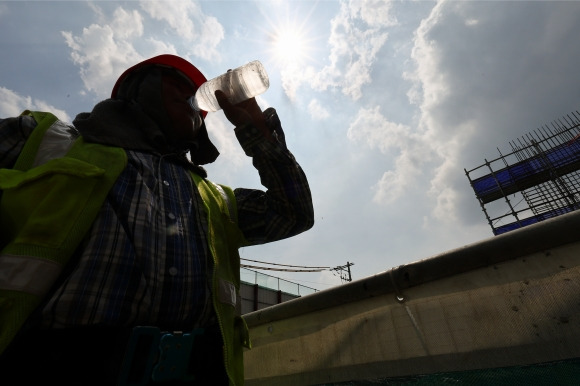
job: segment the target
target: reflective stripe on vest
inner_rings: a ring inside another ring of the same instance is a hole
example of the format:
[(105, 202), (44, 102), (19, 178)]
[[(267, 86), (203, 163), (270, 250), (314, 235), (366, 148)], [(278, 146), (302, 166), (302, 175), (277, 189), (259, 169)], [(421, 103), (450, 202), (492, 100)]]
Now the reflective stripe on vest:
[(61, 265), (50, 260), (36, 257), (5, 254), (0, 256), (0, 288), (6, 290), (20, 291), (41, 297), (48, 291), (51, 285), (58, 277), (63, 269)]
[(31, 167), (35, 167), (45, 163), (50, 160), (62, 157), (66, 155), (73, 145), (78, 136), (75, 132), (77, 130), (73, 128), (61, 121), (58, 120), (52, 124), (46, 132), (41, 142), (35, 159)]

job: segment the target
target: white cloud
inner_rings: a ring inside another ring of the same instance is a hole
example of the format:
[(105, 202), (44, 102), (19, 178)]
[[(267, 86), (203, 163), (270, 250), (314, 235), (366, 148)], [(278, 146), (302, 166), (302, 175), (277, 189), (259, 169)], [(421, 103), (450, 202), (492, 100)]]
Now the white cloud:
[(4, 87), (0, 87), (0, 116), (10, 116), (10, 117), (19, 115), (22, 111), (28, 109), (32, 108), (32, 97), (23, 97), (12, 91)]
[(346, 95), (357, 101), (362, 95), (362, 87), (371, 82), (370, 71), (379, 51), (387, 40), (386, 28), (394, 26), (398, 23), (391, 15), (391, 1), (356, 1), (352, 0), (348, 2), (342, 2), (340, 12), (331, 22), (331, 34), (329, 38), (329, 43), (331, 47), (330, 63), (317, 74), (313, 80), (312, 87), (317, 90), (325, 90), (329, 88), (338, 88)]
[[(82, 34), (76, 35), (69, 31), (61, 32), (71, 50), (71, 57), (74, 63), (80, 67), (81, 77), (87, 90), (93, 92), (100, 98), (108, 97), (111, 89), (118, 76), (126, 69), (147, 57), (165, 53), (179, 54), (177, 49), (166, 36), (155, 36), (150, 32), (155, 30), (146, 26), (150, 21), (137, 10), (117, 7), (110, 17), (100, 8), (93, 4), (89, 6), (99, 21), (83, 29)], [(224, 30), (216, 18), (204, 15), (197, 2), (183, 1), (157, 2), (145, 1), (140, 3), (142, 8), (147, 15), (168, 25), (170, 30), (180, 39), (174, 39), (185, 47), (185, 52), (207, 60), (219, 60), (220, 56), (216, 48), (224, 37)]]
[(136, 11), (129, 12), (119, 7), (115, 10), (110, 24), (102, 25), (94, 24), (85, 28), (80, 36), (74, 36), (71, 32), (63, 31), (62, 33), (68, 46), (72, 49), (71, 55), (72, 61), (80, 67), (81, 77), (87, 89), (102, 98), (107, 97), (117, 77), (125, 69), (141, 60), (142, 56), (133, 48), (132, 40), (141, 37), (143, 33), (143, 21), (140, 14)]
[(114, 11), (111, 27), (115, 34), (115, 39), (122, 41), (138, 38), (142, 36), (144, 31), (143, 18), (136, 10), (127, 11), (120, 7)]
[(152, 38), (147, 39), (147, 41), (150, 45), (150, 51), (153, 53), (150, 55), (163, 54), (170, 54), (179, 55), (175, 46), (165, 41)]
[(202, 33), (199, 42), (193, 46), (193, 54), (203, 59), (210, 61), (217, 61), (221, 60), (221, 56), (220, 52), (217, 48), (218, 44), (224, 39), (225, 33), (223, 27), (215, 17), (207, 16), (203, 18), (201, 27)]
[(190, 41), (198, 37), (193, 19), (190, 18), (190, 14), (196, 14), (200, 12), (199, 6), (195, 2), (187, 1), (140, 1), (140, 6), (151, 18), (164, 21), (180, 36)]
[(218, 112), (209, 114), (206, 119), (206, 126), (211, 139), (220, 152), (219, 161), (229, 166), (227, 171), (235, 173), (243, 164), (248, 159), (240, 147), (234, 134), (232, 125), (227, 120), (223, 114), (223, 112)]
[(356, 15), (360, 15), (361, 20), (363, 20), (370, 26), (375, 26), (379, 27), (384, 26), (394, 26), (398, 24), (398, 21), (393, 17), (391, 12), (392, 8), (392, 1), (382, 0), (369, 0), (365, 1), (351, 1), (349, 4), (351, 14)]
[(205, 60), (212, 61), (219, 61), (221, 56), (216, 46), (224, 39), (224, 28), (215, 17), (205, 15), (197, 2), (187, 1), (141, 1), (140, 4), (142, 9), (151, 17), (155, 19), (165, 21), (177, 36), (181, 39), (185, 40), (190, 47), (190, 53)]
[(417, 166), (408, 152), (405, 152), (397, 158), (396, 163), (395, 170), (389, 170), (383, 173), (381, 179), (371, 188), (374, 192), (373, 198), (373, 202), (384, 205), (393, 203), (397, 200), (400, 199), (416, 179), (420, 172), (420, 170)]
[(60, 119), (67, 122), (70, 122), (70, 118), (64, 110), (58, 109), (42, 100), (34, 99), (29, 96), (22, 96), (15, 92), (4, 87), (0, 87), (0, 116), (5, 117), (12, 117), (20, 115), (23, 111), (27, 110), (50, 111)]
[(479, 22), (477, 19), (469, 19), (465, 21), (466, 26), (474, 26), (480, 23)]
[(304, 74), (299, 67), (295, 64), (290, 64), (280, 70), (280, 75), (282, 83), (282, 87), (285, 93), (291, 101), (296, 101), (296, 94), (299, 87), (305, 80)]
[(384, 154), (396, 154), (395, 169), (384, 172), (381, 178), (373, 188), (374, 192), (374, 202), (385, 204), (391, 203), (400, 198), (409, 186), (416, 182), (417, 177), (421, 174), (422, 167), (430, 158), (430, 152), (423, 142), (422, 138), (406, 125), (390, 122), (380, 113), (380, 106), (369, 109), (361, 109), (349, 127), (347, 137), (352, 141), (366, 144), (370, 148), (377, 148)]
[(321, 105), (321, 103), (316, 99), (312, 99), (308, 106), (308, 110), (312, 118), (316, 120), (322, 120), (327, 119), (330, 115), (329, 111)]
[[(318, 284), (323, 286), (322, 289), (325, 289), (329, 287), (339, 285), (343, 283), (338, 272), (336, 271), (325, 270), (317, 274), (316, 279), (311, 282), (314, 284)], [(308, 287), (312, 287), (312, 284), (304, 280), (304, 285)], [(309, 262), (305, 263), (309, 265)]]
[(411, 136), (411, 129), (407, 126), (390, 122), (381, 114), (379, 105), (372, 108), (366, 108), (360, 109), (357, 115), (349, 127), (347, 134), (348, 138), (353, 141), (364, 141), (371, 148), (378, 147), (384, 154), (391, 148), (396, 148), (403, 149), (408, 147)]

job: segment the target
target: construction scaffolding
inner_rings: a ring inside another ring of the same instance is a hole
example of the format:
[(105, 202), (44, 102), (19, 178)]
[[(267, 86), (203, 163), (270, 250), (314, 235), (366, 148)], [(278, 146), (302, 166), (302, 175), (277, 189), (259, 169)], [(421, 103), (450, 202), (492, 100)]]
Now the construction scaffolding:
[(544, 126), (510, 143), (511, 153), (504, 155), (498, 150), (500, 157), (490, 161), (485, 158), (485, 163), (469, 171), (464, 169), (467, 176), (494, 235), (500, 234), (580, 209), (580, 113), (576, 111), (552, 123), (552, 127)]

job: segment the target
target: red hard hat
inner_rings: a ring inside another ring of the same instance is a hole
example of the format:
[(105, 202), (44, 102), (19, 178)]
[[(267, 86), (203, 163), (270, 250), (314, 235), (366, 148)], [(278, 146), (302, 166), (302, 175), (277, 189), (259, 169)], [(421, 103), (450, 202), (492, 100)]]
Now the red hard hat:
[[(186, 76), (198, 87), (207, 81), (206, 77), (192, 64), (179, 56), (167, 54), (163, 54), (143, 61), (131, 67), (122, 73), (116, 82), (111, 93), (111, 98), (116, 98), (120, 86), (129, 74), (136, 70), (148, 65), (155, 65), (155, 64), (172, 67), (180, 71)], [(201, 111), (203, 118), (207, 115), (207, 111)]]

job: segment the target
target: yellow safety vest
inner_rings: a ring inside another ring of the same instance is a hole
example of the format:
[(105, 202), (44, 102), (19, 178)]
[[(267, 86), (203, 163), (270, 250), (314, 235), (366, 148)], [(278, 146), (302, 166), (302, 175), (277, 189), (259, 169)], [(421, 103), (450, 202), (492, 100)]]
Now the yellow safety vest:
[(208, 243), (214, 262), (212, 292), (214, 307), (217, 314), (224, 343), (224, 357), (227, 373), (233, 385), (243, 385), (244, 381), (243, 354), (243, 347), (251, 348), (248, 328), (237, 307), (241, 304), (240, 289), (240, 259), (238, 251), (239, 247), (248, 244), (237, 224), (237, 211), (233, 191), (227, 187), (211, 183), (192, 173), (196, 185), (203, 199), (209, 219)]
[[(3, 191), (0, 203), (0, 354), (4, 351), (31, 313), (36, 309), (55, 283), (64, 267), (92, 224), (107, 194), (128, 162), (124, 149), (83, 142), (82, 137), (72, 141), (62, 139), (70, 137), (67, 126), (50, 113), (26, 111), (22, 114), (33, 116), (38, 124), (27, 141), (13, 169), (0, 169), (0, 187)], [(237, 211), (234, 194), (230, 188), (214, 184), (192, 173), (192, 177), (202, 197), (209, 220), (208, 244), (214, 261), (212, 291), (214, 307), (217, 314), (224, 343), (225, 366), (232, 385), (244, 384), (243, 367), (243, 347), (251, 348), (247, 326), (235, 308), (240, 300), (239, 258), (238, 247), (248, 244), (237, 226)]]

